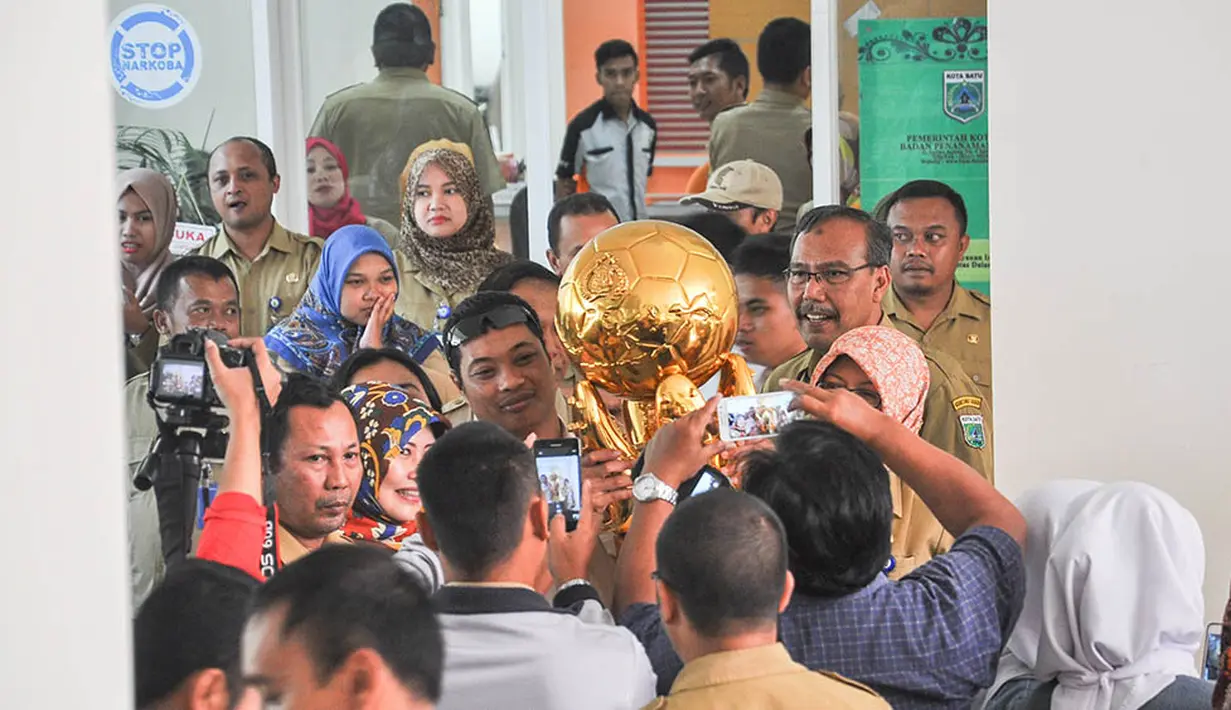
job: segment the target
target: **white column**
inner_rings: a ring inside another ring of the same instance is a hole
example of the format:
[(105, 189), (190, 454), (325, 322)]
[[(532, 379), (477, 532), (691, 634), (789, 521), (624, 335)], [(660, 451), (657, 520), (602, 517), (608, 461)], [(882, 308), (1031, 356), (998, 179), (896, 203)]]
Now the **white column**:
[(472, 64), (472, 37), (470, 19), (470, 0), (442, 0), (440, 15), (440, 36), (442, 85), (473, 98), (475, 93)]
[(274, 152), (281, 177), (281, 187), (274, 200), (274, 213), (284, 227), (303, 234), (308, 232), (306, 162), (304, 143), (307, 131), (302, 111), (304, 100), (299, 4), (297, 0), (252, 0), (252, 36), (254, 56), (254, 97), (257, 121), (257, 137), (268, 144)]
[(130, 592), (125, 511), (128, 485), (123, 446), (119, 257), (116, 222), (113, 98), (107, 67), (106, 27), (111, 18), (107, 0), (46, 0), (36, 3), (6, 3), (0, 39), (0, 84), (21, 109), (0, 112), (0, 129), (8, 138), (6, 169), (0, 176), (0, 204), (10, 236), (0, 266), (0, 310), (9, 339), (2, 356), (0, 446), (4, 452), (5, 529), (3, 598), (6, 611), (0, 615), (0, 704), (7, 708), (75, 707), (120, 710), (133, 707)]
[[(545, 264), (547, 247), (546, 228), (547, 216), (553, 202), (553, 180), (559, 147), (551, 141), (553, 114), (563, 112), (562, 43), (563, 36), (561, 0), (523, 0), (515, 5), (520, 11), (512, 16), (520, 19), (521, 35), (526, 41), (521, 42), (521, 73), (526, 78), (522, 88), (525, 128), (524, 157), (526, 164), (529, 234), (529, 252), (532, 259)], [(553, 76), (558, 76), (559, 88), (552, 88)], [(551, 66), (556, 57), (556, 68)], [(553, 49), (552, 44), (562, 45)]]
[(838, 100), (837, 0), (811, 0), (812, 115), (813, 185), (813, 198), (816, 205), (836, 204), (840, 199)]

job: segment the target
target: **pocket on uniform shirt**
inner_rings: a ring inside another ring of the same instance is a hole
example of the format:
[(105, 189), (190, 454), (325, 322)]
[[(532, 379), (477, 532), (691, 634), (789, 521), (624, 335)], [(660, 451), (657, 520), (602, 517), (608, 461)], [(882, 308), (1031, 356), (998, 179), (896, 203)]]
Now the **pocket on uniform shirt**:
[(610, 153), (614, 151), (614, 147), (603, 147), (590, 150), (587, 150), (585, 154), (588, 158), (599, 157)]

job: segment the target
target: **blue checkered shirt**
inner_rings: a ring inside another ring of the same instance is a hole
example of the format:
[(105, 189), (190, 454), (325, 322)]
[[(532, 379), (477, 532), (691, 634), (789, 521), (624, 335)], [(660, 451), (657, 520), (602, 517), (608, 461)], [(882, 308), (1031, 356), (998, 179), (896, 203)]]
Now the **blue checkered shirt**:
[[(780, 617), (779, 637), (794, 659), (811, 669), (831, 671), (873, 687), (897, 710), (969, 708), (975, 695), (992, 684), (1001, 649), (1021, 610), (1024, 593), (1024, 568), (1021, 548), (1010, 536), (995, 527), (978, 527), (961, 535), (947, 554), (940, 555), (896, 583), (880, 575), (864, 589), (842, 598), (819, 598), (797, 593)], [(636, 604), (627, 609), (620, 621), (642, 641), (659, 680), (659, 694), (665, 694), (682, 666), (665, 633), (656, 604)]]

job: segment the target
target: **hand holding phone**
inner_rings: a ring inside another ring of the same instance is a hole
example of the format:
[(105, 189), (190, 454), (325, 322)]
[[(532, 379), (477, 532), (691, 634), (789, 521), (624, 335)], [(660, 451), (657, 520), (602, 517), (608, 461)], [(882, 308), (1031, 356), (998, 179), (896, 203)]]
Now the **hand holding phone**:
[(580, 443), (576, 438), (536, 439), (533, 448), (537, 472), (544, 499), (547, 503), (550, 519), (563, 514), (567, 532), (575, 530), (580, 519), (582, 504), (581, 496), (582, 490)]

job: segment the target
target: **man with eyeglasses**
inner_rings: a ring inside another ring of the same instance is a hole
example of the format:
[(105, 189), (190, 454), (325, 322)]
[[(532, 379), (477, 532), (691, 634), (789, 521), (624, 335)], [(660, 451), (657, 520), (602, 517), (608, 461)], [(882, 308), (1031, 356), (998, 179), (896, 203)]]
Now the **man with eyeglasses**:
[[(788, 298), (808, 349), (768, 373), (762, 391), (779, 391), (783, 379), (813, 382), (815, 367), (837, 337), (855, 328), (872, 325), (893, 326), (881, 306), (891, 287), (892, 236), (887, 226), (861, 210), (843, 206), (823, 206), (806, 213), (792, 245), (790, 265), (786, 272)], [(988, 424), (990, 405), (977, 385), (952, 356), (923, 347), (931, 379), (920, 437), (965, 462), (988, 480), (993, 481), (991, 434)], [(903, 549), (925, 550), (931, 554), (917, 554), (911, 562), (915, 566), (948, 549), (954, 540), (925, 505), (904, 486), (902, 496), (894, 501), (895, 529), (904, 532)]]

